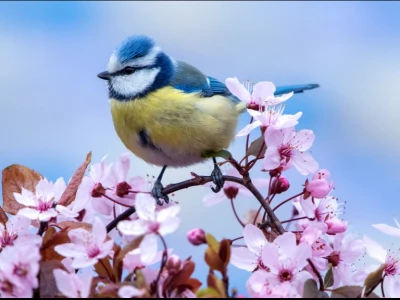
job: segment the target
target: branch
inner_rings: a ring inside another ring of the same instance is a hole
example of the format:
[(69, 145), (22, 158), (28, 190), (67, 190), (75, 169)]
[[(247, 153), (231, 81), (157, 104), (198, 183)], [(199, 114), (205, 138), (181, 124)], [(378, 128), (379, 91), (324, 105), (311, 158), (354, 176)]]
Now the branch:
[(119, 216), (109, 223), (106, 227), (107, 233), (111, 232), (117, 225), (120, 221), (127, 219), (131, 215), (136, 212), (136, 209), (134, 207), (130, 207), (132, 208), (129, 208), (124, 212), (119, 215)]

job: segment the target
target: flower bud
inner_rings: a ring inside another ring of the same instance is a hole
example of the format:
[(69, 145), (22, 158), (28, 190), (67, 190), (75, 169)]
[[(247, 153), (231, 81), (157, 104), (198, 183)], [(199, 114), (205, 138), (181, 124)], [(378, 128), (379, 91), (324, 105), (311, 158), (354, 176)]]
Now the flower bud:
[(91, 195), (94, 198), (98, 198), (102, 197), (102, 195), (106, 193), (106, 190), (101, 183), (97, 183), (92, 190)]
[(125, 180), (124, 182), (120, 182), (116, 187), (116, 195), (122, 198), (123, 197), (129, 194), (129, 190), (132, 188)]
[(289, 181), (284, 177), (282, 176), (278, 178), (274, 178), (271, 185), (271, 193), (274, 194), (279, 194), (288, 190), (290, 186)]
[(166, 268), (169, 270), (172, 270), (179, 271), (181, 268), (182, 263), (180, 258), (176, 255), (171, 255), (168, 259), (166, 264)]
[(328, 225), (327, 235), (328, 234), (332, 235), (345, 232), (347, 228), (347, 223), (335, 217), (334, 218), (330, 218), (324, 222)]
[(328, 263), (331, 263), (332, 265), (332, 267), (336, 267), (339, 264), (340, 260), (340, 256), (339, 252), (335, 251), (333, 251), (330, 255), (326, 257), (328, 261)]
[(187, 237), (190, 243), (197, 246), (197, 245), (206, 244), (205, 233), (202, 229), (196, 228), (191, 230), (187, 233)]
[(228, 187), (223, 189), (225, 194), (227, 198), (233, 200), (231, 199), (235, 199), (238, 194), (239, 190), (236, 186), (230, 186)]
[(330, 178), (330, 174), (329, 170), (321, 169), (313, 176), (313, 180), (306, 185), (306, 191), (310, 193), (312, 197), (314, 197), (320, 199), (326, 197), (333, 188), (333, 181), (329, 182), (328, 183), (329, 176)]

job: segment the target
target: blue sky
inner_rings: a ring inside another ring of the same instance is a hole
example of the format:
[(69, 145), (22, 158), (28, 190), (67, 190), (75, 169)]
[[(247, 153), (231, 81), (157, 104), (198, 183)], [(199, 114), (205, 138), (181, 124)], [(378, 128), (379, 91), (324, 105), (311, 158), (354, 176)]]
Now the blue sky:
[[(393, 215), (400, 213), (399, 196), (400, 137), (399, 98), (396, 89), (400, 72), (399, 2), (245, 2), (0, 2), (0, 9), (0, 78), (2, 85), (0, 92), (0, 169), (14, 163), (27, 165), (53, 180), (61, 176), (68, 179), (89, 151), (93, 151), (93, 162), (108, 154), (110, 162), (126, 150), (115, 134), (110, 114), (105, 84), (95, 76), (105, 69), (112, 50), (128, 35), (140, 33), (150, 35), (170, 56), (193, 64), (207, 74), (220, 79), (237, 76), (240, 80), (271, 81), (278, 85), (315, 82), (321, 85), (319, 89), (291, 98), (286, 108), (288, 113), (303, 112), (298, 129), (313, 129), (317, 137), (311, 152), (321, 166), (330, 170), (336, 186), (334, 195), (347, 204), (344, 217), (354, 231), (368, 235), (387, 245), (392, 242), (369, 225), (376, 223), (392, 223)], [(176, 193), (176, 198), (182, 205), (182, 225), (177, 234), (168, 239), (177, 253), (183, 256), (192, 255), (199, 263), (198, 275), (205, 280), (206, 268), (201, 264), (204, 248), (189, 246), (185, 239), (186, 230), (202, 226), (220, 238), (241, 236), (240, 228), (235, 222), (228, 203), (223, 203), (213, 208), (204, 208), (201, 199), (208, 191), (201, 187)], [(190, 171), (207, 174), (211, 171), (211, 164), (206, 164), (184, 169), (166, 171), (165, 183), (188, 179)], [(149, 166), (132, 155), (132, 175), (157, 175), (160, 168)], [(295, 172), (288, 172), (291, 185), (289, 195), (298, 193), (305, 178)], [(232, 268), (232, 283), (242, 291), (247, 274)], [(249, 207), (257, 207), (251, 199), (238, 199), (238, 207), (242, 216)], [(238, 155), (243, 154), (244, 139), (236, 139), (229, 150)], [(250, 118), (244, 114), (238, 127), (243, 128)], [(261, 172), (255, 172), (254, 177), (264, 176)]]

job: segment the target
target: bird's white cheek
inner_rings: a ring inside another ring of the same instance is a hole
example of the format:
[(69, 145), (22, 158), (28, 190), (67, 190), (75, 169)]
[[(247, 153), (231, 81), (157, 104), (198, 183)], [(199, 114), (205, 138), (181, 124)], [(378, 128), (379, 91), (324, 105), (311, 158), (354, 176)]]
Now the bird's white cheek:
[(112, 85), (114, 90), (119, 94), (129, 97), (134, 97), (139, 94), (143, 92), (148, 88), (154, 83), (156, 77), (160, 71), (160, 68), (155, 68), (153, 69), (145, 69), (139, 70), (132, 74), (128, 75), (117, 76), (112, 79)]

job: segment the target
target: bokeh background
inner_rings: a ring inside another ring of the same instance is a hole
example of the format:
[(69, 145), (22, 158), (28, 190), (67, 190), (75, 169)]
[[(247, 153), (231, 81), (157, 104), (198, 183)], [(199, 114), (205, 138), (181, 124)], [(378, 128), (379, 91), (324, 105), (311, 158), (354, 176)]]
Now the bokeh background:
[[(170, 56), (193, 64), (207, 74), (220, 79), (237, 76), (240, 80), (273, 81), (276, 85), (306, 83), (320, 83), (320, 88), (294, 97), (288, 101), (286, 111), (290, 113), (303, 112), (298, 128), (312, 129), (317, 136), (311, 153), (322, 167), (330, 170), (336, 186), (334, 193), (345, 206), (343, 218), (348, 220), (351, 230), (360, 235), (366, 234), (389, 247), (393, 241), (370, 226), (375, 223), (388, 223), (394, 226), (393, 217), (399, 212), (400, 122), (399, 114), (400, 52), (400, 2), (392, 2), (157, 2), (80, 2), (0, 2), (0, 168), (16, 163), (31, 167), (53, 181), (62, 176), (68, 180), (90, 150), (95, 163), (108, 154), (107, 162), (112, 162), (126, 150), (114, 131), (104, 82), (96, 77), (106, 66), (113, 49), (128, 35), (140, 33), (150, 35)], [(201, 198), (210, 191), (203, 186), (176, 193), (175, 199), (182, 204), (182, 224), (179, 230), (166, 240), (176, 253), (184, 257), (192, 255), (198, 265), (196, 275), (205, 281), (207, 269), (202, 259), (205, 247), (192, 247), (186, 240), (186, 231), (199, 226), (218, 237), (234, 238), (242, 235), (241, 228), (235, 220), (228, 201), (211, 208), (205, 208)], [(212, 169), (211, 163), (178, 170), (168, 169), (163, 183), (171, 183), (190, 178), (189, 171), (207, 175)], [(146, 164), (132, 155), (132, 175), (157, 175), (160, 169)], [(293, 170), (286, 173), (292, 185), (287, 196), (298, 193), (305, 178)], [(243, 292), (247, 274), (231, 266), (231, 284)], [(257, 208), (256, 200), (240, 198), (236, 202), (241, 217), (250, 208)], [(244, 138), (235, 140), (230, 149), (238, 159), (243, 154)], [(247, 124), (250, 116), (242, 115), (238, 130)], [(265, 177), (265, 173), (255, 172), (254, 177)], [(289, 216), (289, 206), (280, 216)]]

